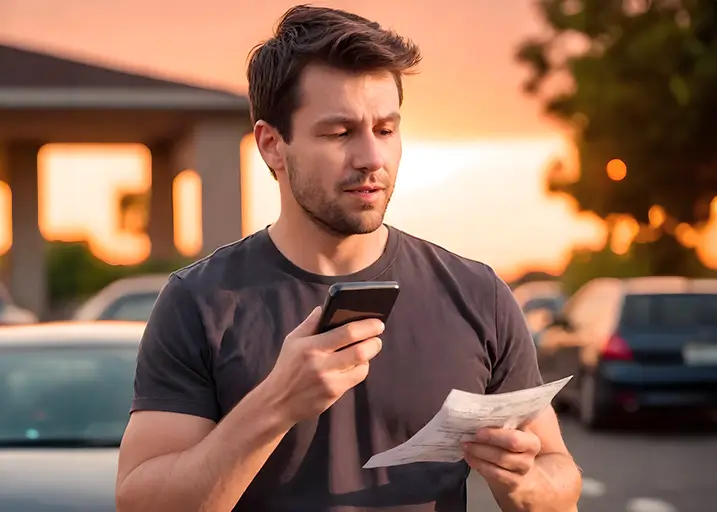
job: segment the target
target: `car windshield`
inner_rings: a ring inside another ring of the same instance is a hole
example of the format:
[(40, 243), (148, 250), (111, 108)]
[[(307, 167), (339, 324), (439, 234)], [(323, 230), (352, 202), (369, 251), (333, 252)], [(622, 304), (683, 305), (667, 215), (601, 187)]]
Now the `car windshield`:
[(0, 350), (0, 447), (17, 446), (118, 446), (126, 426), (133, 392), (133, 382), (137, 351), (136, 347), (37, 347)]
[(621, 321), (622, 327), (634, 329), (709, 328), (717, 328), (717, 294), (646, 294), (642, 295), (626, 295)]

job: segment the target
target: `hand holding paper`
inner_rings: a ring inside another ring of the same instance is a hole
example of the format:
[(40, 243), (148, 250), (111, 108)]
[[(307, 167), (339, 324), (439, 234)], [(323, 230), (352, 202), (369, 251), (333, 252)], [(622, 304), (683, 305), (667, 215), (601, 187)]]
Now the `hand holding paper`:
[(441, 408), (428, 424), (406, 442), (394, 448), (371, 457), (363, 468), (372, 468), (398, 465), (417, 462), (458, 462), (464, 458), (463, 443), (474, 439), (479, 428), (494, 427), (514, 429), (536, 417), (548, 406), (556, 395), (570, 380), (572, 375), (563, 379), (537, 387), (513, 392), (493, 395), (474, 394), (453, 389), (449, 394)]

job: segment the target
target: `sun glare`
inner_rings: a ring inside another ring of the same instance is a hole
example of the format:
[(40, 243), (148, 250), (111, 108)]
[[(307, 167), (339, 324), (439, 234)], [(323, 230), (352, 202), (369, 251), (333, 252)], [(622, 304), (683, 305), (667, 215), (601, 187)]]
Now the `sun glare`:
[(47, 240), (70, 241), (87, 240), (93, 252), (102, 259), (113, 264), (137, 264), (148, 257), (150, 249), (149, 239), (145, 234), (122, 231), (119, 202), (122, 195), (128, 193), (143, 193), (151, 186), (149, 149), (142, 145), (100, 145), (52, 144), (42, 147), (38, 158), (40, 207), (39, 214), (40, 230)]
[(173, 186), (174, 243), (179, 253), (188, 257), (194, 256), (201, 251), (203, 242), (202, 225), (202, 199), (201, 194), (202, 188), (201, 179), (197, 172), (188, 169), (181, 172), (174, 178)]
[[(534, 139), (488, 140), (473, 143), (433, 144), (417, 141), (406, 141), (396, 189), (386, 221), (417, 236), (434, 242), (460, 254), (493, 265), (506, 279), (529, 268), (559, 273), (576, 245), (597, 248), (606, 242), (604, 225), (594, 217), (577, 215), (574, 201), (566, 197), (548, 196), (544, 193), (543, 181), (548, 161), (567, 150), (561, 139)], [(135, 145), (99, 146), (53, 145), (44, 147), (40, 159), (41, 232), (49, 240), (87, 240), (97, 256), (113, 264), (132, 264), (144, 260), (150, 253), (150, 242), (146, 234), (121, 229), (119, 202), (122, 193), (142, 193), (150, 187), (150, 161), (147, 147)], [(250, 137), (241, 143), (245, 156), (242, 180), (244, 233), (253, 233), (274, 221), (280, 209), (278, 188)], [(175, 243), (180, 253), (191, 257), (201, 249), (201, 180), (195, 171), (185, 170), (175, 179)], [(0, 226), (0, 249), (10, 245), (9, 226)], [(0, 208), (9, 211), (8, 187), (0, 188)]]
[[(576, 216), (574, 202), (566, 198), (546, 196), (542, 190), (545, 167), (551, 158), (567, 150), (562, 139), (487, 140), (473, 143), (435, 144), (408, 141), (405, 145), (395, 193), (386, 218), (387, 222), (468, 257), (481, 260), (494, 266), (506, 276), (514, 276), (528, 266), (534, 266), (557, 272), (567, 263), (572, 248), (576, 245), (597, 248), (606, 242), (603, 223), (593, 216)], [(273, 222), (280, 210), (278, 187), (258, 152), (252, 149), (250, 171), (243, 182), (245, 193), (245, 231), (254, 232)]]
[(12, 207), (12, 200), (10, 186), (6, 183), (0, 180), (0, 255), (4, 254), (10, 249), (12, 237), (11, 215)]

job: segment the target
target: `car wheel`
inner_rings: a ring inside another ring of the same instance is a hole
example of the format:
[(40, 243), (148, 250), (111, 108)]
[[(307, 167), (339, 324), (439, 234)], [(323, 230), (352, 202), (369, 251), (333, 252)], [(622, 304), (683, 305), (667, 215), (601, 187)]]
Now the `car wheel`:
[(556, 398), (552, 404), (552, 406), (555, 412), (560, 415), (570, 413), (571, 409), (570, 405), (563, 400), (561, 400), (556, 397)]
[(597, 429), (603, 427), (607, 424), (606, 412), (598, 403), (598, 383), (594, 376), (589, 374), (585, 374), (581, 377), (580, 386), (579, 420), (581, 424), (586, 427), (592, 429)]

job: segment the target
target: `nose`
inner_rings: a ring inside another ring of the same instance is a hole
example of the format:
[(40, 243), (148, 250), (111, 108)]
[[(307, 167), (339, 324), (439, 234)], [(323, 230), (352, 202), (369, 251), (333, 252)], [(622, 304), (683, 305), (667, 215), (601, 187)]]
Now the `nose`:
[(382, 169), (385, 164), (384, 157), (382, 151), (382, 146), (374, 133), (371, 133), (357, 140), (353, 152), (353, 167), (358, 170), (368, 173), (375, 172)]

